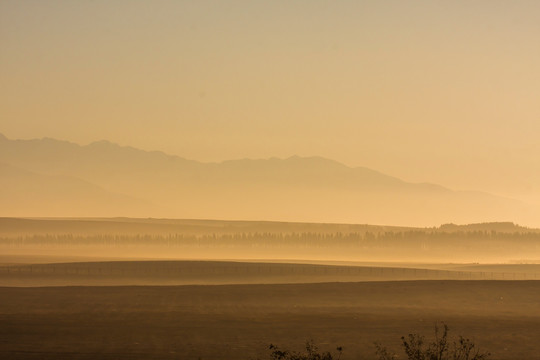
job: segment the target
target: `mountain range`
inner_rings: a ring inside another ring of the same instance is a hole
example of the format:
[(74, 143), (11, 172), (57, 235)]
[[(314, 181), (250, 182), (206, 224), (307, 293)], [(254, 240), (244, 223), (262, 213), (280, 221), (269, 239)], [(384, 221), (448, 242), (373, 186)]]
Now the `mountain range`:
[(364, 167), (349, 167), (335, 161), (319, 157), (300, 157), (234, 160), (215, 163), (205, 163), (170, 155), (157, 151), (146, 151), (102, 141), (83, 146), (74, 143), (47, 138), (28, 140), (11, 140), (0, 134), (0, 194), (2, 198), (0, 216), (49, 217), (94, 217), (113, 216), (264, 220), (383, 224), (414, 226), (433, 226), (445, 223), (463, 223), (497, 221), (511, 221), (532, 226), (540, 225), (534, 218), (535, 210), (532, 206), (516, 200), (476, 191), (454, 191), (439, 185), (427, 183), (410, 183)]

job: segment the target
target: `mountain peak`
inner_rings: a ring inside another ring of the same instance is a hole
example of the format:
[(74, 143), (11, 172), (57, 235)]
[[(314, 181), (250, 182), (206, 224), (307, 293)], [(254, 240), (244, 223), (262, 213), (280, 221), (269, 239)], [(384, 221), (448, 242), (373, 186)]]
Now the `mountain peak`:
[(307, 162), (318, 164), (331, 164), (335, 165), (346, 166), (338, 161), (319, 156), (303, 156), (293, 155), (283, 160), (287, 161), (294, 162), (298, 161)]
[[(438, 186), (423, 184), (412, 184), (367, 168), (350, 167), (337, 161), (318, 156), (305, 157), (296, 155), (285, 158), (245, 159), (208, 164), (126, 146), (103, 140), (83, 146), (68, 142), (47, 138), (30, 140), (1, 140), (0, 162), (39, 174), (66, 176), (83, 180), (114, 193), (121, 194), (159, 204), (168, 217), (213, 217), (304, 220), (329, 222), (353, 222), (386, 224), (431, 225), (452, 222), (470, 223), (509, 219), (529, 224), (534, 213), (521, 203), (485, 194), (451, 191)], [(4, 172), (0, 171), (0, 187), (5, 195), (11, 193), (23, 198), (28, 192)], [(47, 182), (50, 194), (56, 194), (65, 205), (64, 210), (69, 213), (70, 190), (65, 183), (52, 181)], [(13, 202), (2, 207), (6, 214), (18, 205), (13, 196)], [(43, 198), (41, 204), (36, 200), (36, 206), (46, 209), (50, 202)], [(30, 183), (39, 194), (40, 178)], [(40, 215), (47, 216), (48, 212), (44, 210)], [(28, 209), (33, 208), (33, 204), (29, 202)]]
[(104, 140), (100, 140), (92, 142), (87, 146), (91, 147), (117, 147), (121, 146), (117, 144), (107, 140), (102, 139)]

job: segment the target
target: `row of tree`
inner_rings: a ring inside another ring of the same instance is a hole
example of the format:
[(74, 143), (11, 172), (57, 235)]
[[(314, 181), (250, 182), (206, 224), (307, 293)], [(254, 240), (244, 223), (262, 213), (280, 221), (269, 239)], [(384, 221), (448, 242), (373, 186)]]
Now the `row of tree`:
[(8, 237), (0, 237), (0, 245), (13, 247), (30, 246), (80, 246), (84, 245), (105, 246), (127, 246), (210, 247), (320, 247), (326, 247), (389, 248), (404, 247), (423, 250), (439, 248), (467, 249), (482, 248), (501, 249), (509, 247), (536, 250), (540, 250), (540, 233), (513, 233), (485, 231), (456, 232), (424, 231), (404, 231), (406, 232), (362, 233), (357, 232), (345, 233), (340, 232), (332, 233), (300, 232), (296, 233), (281, 233), (259, 232), (247, 233), (194, 235), (182, 234), (154, 235), (150, 234), (130, 235), (99, 234), (95, 235), (60, 234), (49, 234)]

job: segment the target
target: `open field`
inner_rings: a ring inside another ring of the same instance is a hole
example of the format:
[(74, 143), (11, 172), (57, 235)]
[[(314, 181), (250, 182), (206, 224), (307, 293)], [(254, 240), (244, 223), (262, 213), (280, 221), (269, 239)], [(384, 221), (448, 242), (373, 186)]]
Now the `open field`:
[(385, 266), (367, 266), (279, 263), (216, 261), (110, 261), (108, 262), (81, 262), (7, 265), (0, 266), (0, 286), (71, 286), (136, 285), (247, 284), (309, 283), (334, 282), (381, 281), (412, 280), (533, 280), (540, 279), (540, 270), (538, 265), (471, 265), (467, 266), (443, 265), (436, 269), (434, 264), (425, 266), (417, 263), (415, 267)]
[(13, 359), (250, 359), (267, 357), (269, 343), (299, 350), (307, 339), (313, 339), (324, 351), (344, 346), (344, 359), (374, 359), (374, 341), (380, 341), (399, 352), (401, 336), (416, 331), (430, 336), (436, 322), (443, 321), (450, 326), (451, 334), (469, 336), (479, 347), (493, 352), (493, 359), (540, 359), (540, 266), (537, 261), (540, 235), (537, 231), (504, 223), (462, 227), (448, 226), (430, 229), (404, 228), (357, 225), (138, 219), (0, 219), (0, 358)]
[(12, 359), (52, 359), (65, 358), (88, 359), (168, 359), (179, 358), (198, 359), (246, 359), (266, 356), (268, 343), (299, 349), (304, 341), (311, 338), (328, 351), (341, 344), (344, 348), (344, 359), (373, 359), (373, 342), (379, 340), (392, 347), (399, 349), (399, 337), (414, 331), (430, 335), (436, 321), (446, 321), (454, 335), (462, 334), (472, 338), (479, 347), (493, 352), (493, 359), (540, 359), (540, 281), (407, 281), (402, 282), (374, 282), (306, 284), (146, 287), (82, 287), (0, 288), (0, 357)]

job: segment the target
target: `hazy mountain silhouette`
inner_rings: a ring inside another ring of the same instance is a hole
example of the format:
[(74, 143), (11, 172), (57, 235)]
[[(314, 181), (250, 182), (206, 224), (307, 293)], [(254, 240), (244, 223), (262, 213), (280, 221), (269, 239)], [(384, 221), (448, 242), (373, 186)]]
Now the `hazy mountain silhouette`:
[(44, 175), (21, 169), (0, 162), (0, 195), (3, 205), (0, 211), (1, 216), (93, 216), (98, 212), (102, 212), (106, 216), (116, 216), (129, 213), (133, 216), (141, 215), (140, 208), (152, 206), (147, 202), (104, 190), (100, 187), (83, 180), (67, 176)]
[[(144, 216), (164, 217), (341, 222), (411, 225), (436, 225), (449, 222), (464, 223), (507, 220), (528, 224), (532, 222), (531, 209), (517, 201), (479, 192), (456, 192), (434, 184), (412, 184), (364, 167), (351, 168), (332, 160), (316, 157), (303, 158), (295, 156), (285, 159), (234, 160), (217, 163), (202, 163), (155, 151), (150, 152), (101, 141), (82, 146), (73, 143), (46, 138), (37, 140), (10, 140), (0, 137), (0, 162), (56, 179), (48, 182), (50, 188), (54, 189), (56, 180), (68, 178), (83, 179), (108, 194), (120, 193), (156, 204), (158, 208), (131, 204), (122, 196), (105, 201), (110, 205), (129, 209), (124, 215), (131, 216), (135, 212)], [(68, 192), (57, 191), (59, 205), (76, 196), (77, 191)], [(42, 199), (35, 197), (35, 208), (44, 209), (41, 215), (50, 216)], [(105, 216), (97, 209), (87, 209), (95, 216)], [(20, 187), (13, 187), (14, 194), (25, 190)], [(8, 208), (4, 208), (4, 215), (10, 215)], [(2, 170), (2, 178), (7, 177)]]

